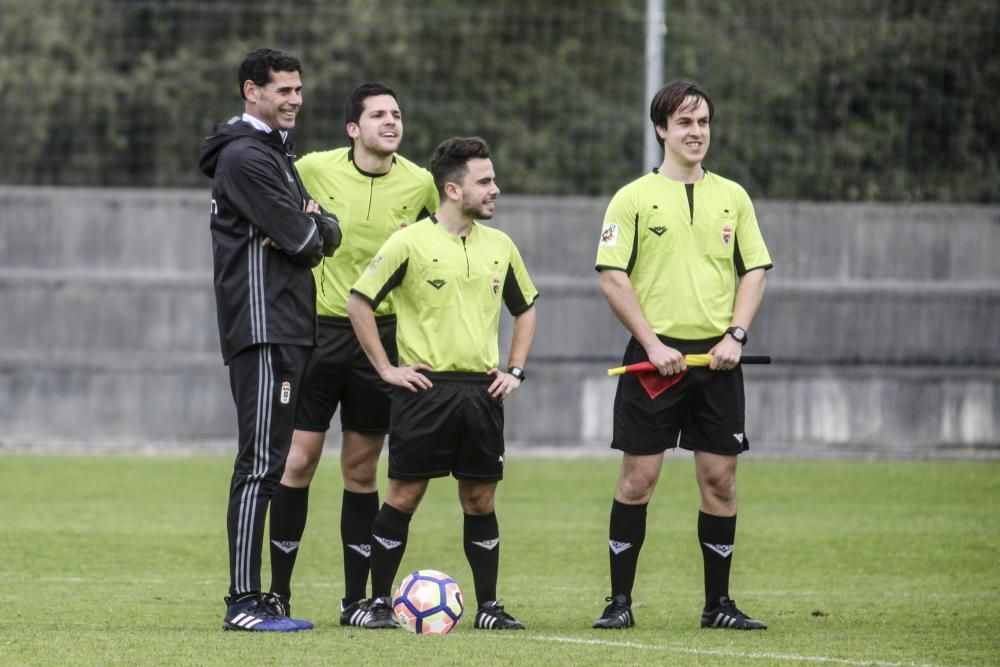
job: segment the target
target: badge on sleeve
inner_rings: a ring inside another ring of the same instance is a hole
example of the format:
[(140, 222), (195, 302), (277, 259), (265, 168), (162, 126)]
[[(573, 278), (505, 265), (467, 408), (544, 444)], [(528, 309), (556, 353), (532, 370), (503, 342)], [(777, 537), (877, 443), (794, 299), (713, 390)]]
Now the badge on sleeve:
[(602, 229), (601, 235), (600, 246), (617, 246), (617, 241), (619, 228), (616, 222), (605, 223)]

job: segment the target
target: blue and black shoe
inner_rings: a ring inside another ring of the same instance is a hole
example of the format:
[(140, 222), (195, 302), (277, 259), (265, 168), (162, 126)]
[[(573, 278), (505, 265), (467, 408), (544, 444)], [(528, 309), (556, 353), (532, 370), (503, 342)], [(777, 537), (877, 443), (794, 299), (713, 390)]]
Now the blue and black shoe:
[(238, 631), (269, 632), (294, 632), (313, 629), (312, 622), (289, 618), (279, 598), (270, 594), (256, 594), (248, 594), (238, 599), (226, 598), (227, 610), (223, 626), (223, 630)]

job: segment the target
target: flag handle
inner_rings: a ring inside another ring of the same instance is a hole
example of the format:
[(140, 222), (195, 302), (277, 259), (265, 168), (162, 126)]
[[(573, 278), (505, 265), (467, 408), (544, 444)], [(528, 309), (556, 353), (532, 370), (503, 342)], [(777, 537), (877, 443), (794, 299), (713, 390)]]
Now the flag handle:
[[(650, 372), (656, 369), (650, 362), (646, 361), (624, 366), (608, 369), (607, 373), (610, 377), (630, 373)], [(712, 356), (709, 354), (690, 354), (685, 356), (685, 362), (688, 367), (705, 367), (709, 366)], [(772, 360), (769, 355), (746, 355), (741, 357), (740, 364), (752, 364), (759, 365), (770, 364)]]

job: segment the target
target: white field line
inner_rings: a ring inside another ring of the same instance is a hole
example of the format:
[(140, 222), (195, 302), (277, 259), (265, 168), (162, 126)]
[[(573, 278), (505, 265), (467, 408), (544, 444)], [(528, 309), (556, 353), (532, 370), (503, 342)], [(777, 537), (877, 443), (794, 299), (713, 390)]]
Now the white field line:
[(809, 656), (789, 654), (753, 652), (745, 652), (652, 645), (626, 641), (589, 640), (576, 638), (553, 636), (529, 636), (528, 639), (540, 641), (585, 645), (591, 645), (668, 652), (692, 655), (728, 658), (740, 658), (795, 662), (884, 667), (934, 667), (933, 663), (889, 662), (873, 660), (856, 660), (819, 656)]

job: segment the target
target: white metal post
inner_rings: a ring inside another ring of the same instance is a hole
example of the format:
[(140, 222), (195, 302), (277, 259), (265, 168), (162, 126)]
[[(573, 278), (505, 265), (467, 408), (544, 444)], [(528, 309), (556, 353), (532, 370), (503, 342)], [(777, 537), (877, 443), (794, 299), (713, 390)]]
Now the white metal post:
[(645, 77), (645, 92), (643, 106), (644, 131), (643, 170), (649, 170), (660, 165), (663, 158), (663, 152), (658, 142), (651, 122), (648, 117), (649, 104), (655, 94), (663, 84), (663, 60), (665, 36), (667, 32), (665, 9), (665, 0), (646, 0)]

